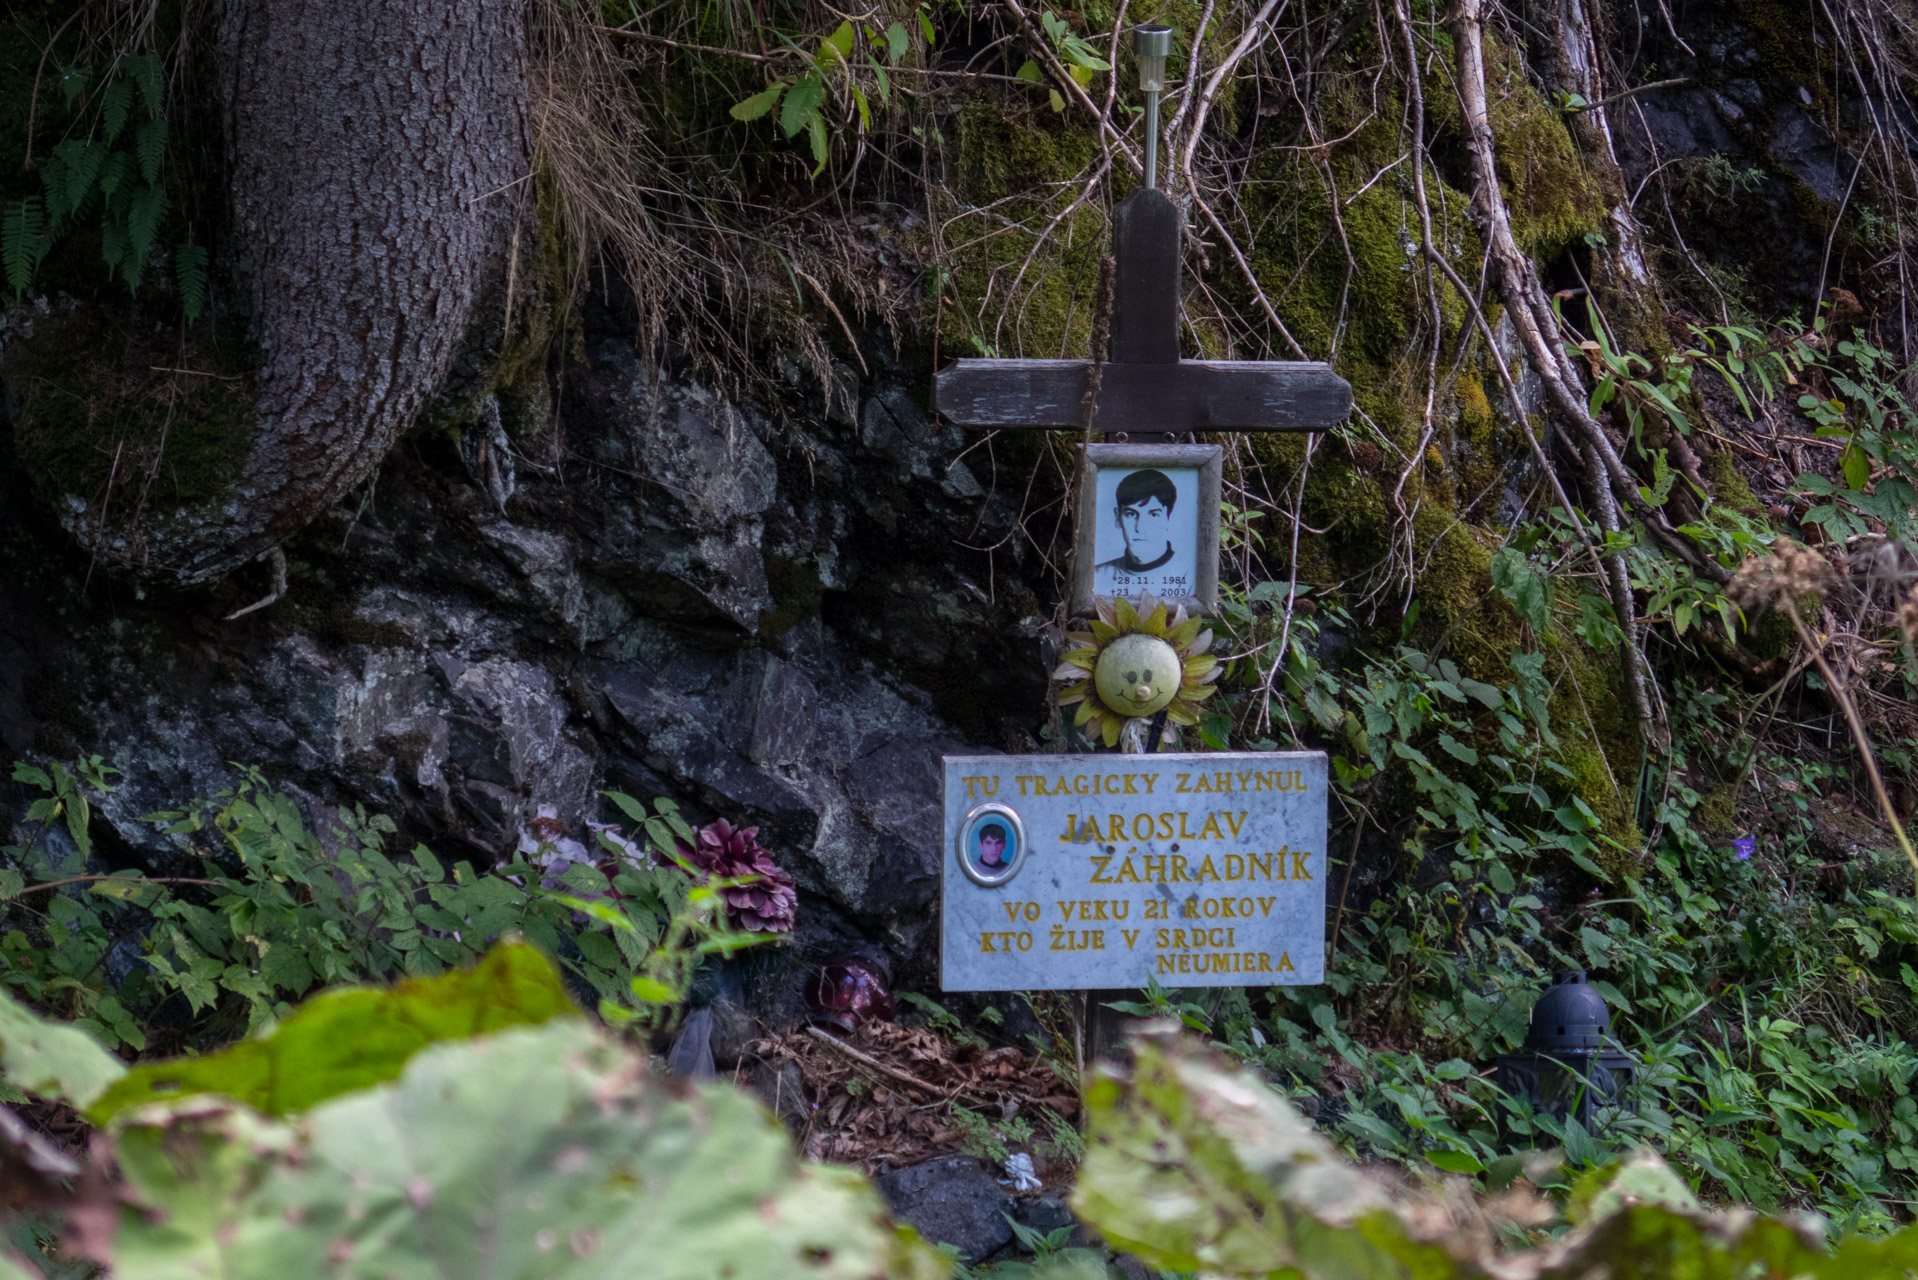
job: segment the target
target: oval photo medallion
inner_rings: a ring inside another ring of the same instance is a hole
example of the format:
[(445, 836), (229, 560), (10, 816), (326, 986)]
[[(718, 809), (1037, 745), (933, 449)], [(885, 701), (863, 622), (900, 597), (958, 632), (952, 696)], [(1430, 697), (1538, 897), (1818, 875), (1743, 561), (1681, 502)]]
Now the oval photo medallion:
[(1018, 873), (1028, 855), (1028, 842), (1022, 821), (1014, 810), (1002, 804), (986, 804), (971, 810), (960, 824), (956, 852), (961, 869), (970, 880), (983, 887), (994, 888), (1005, 885)]

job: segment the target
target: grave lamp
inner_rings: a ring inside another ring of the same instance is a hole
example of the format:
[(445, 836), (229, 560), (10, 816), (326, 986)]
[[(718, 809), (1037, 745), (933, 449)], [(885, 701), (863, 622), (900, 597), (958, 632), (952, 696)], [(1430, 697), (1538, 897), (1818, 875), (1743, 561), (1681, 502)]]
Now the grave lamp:
[(1538, 1110), (1562, 1119), (1572, 1116), (1587, 1125), (1595, 1109), (1616, 1100), (1636, 1072), (1635, 1060), (1611, 1041), (1609, 1010), (1601, 994), (1587, 983), (1585, 971), (1562, 971), (1533, 1007), (1527, 1035), (1520, 1051), (1498, 1058), (1496, 1082), (1510, 1094), (1528, 1098)]
[(1173, 28), (1148, 23), (1134, 28), (1134, 49), (1138, 68), (1139, 86), (1146, 98), (1145, 167), (1145, 182), (1147, 187), (1156, 187), (1159, 122), (1159, 96), (1166, 88), (1165, 75), (1166, 61), (1171, 48)]

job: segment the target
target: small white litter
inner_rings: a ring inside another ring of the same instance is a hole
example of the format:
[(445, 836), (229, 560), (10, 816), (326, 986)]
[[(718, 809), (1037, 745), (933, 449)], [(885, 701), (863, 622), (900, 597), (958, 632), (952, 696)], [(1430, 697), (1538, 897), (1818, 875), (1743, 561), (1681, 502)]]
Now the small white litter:
[(1003, 1168), (1008, 1177), (1001, 1179), (1002, 1185), (1010, 1185), (1015, 1192), (1035, 1191), (1042, 1189), (1043, 1184), (1036, 1174), (1030, 1154), (1021, 1152), (1013, 1154), (1003, 1162)]

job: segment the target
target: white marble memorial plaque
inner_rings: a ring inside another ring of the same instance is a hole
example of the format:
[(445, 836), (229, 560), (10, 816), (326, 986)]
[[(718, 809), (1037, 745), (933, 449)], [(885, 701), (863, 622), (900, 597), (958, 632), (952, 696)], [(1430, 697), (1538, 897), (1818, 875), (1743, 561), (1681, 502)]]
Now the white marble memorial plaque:
[(946, 757), (944, 785), (942, 987), (949, 991), (1143, 988), (1150, 977), (1166, 988), (1320, 983), (1324, 969), (1327, 826), (1327, 757), (1317, 752), (1104, 754)]

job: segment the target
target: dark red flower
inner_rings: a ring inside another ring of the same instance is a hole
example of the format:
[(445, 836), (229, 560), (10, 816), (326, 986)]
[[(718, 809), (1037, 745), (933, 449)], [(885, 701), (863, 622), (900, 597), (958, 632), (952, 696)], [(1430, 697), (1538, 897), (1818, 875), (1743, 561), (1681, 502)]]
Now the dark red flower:
[(746, 881), (720, 890), (733, 926), (753, 932), (789, 933), (793, 928), (797, 891), (792, 876), (774, 862), (771, 852), (756, 842), (758, 828), (736, 828), (722, 818), (695, 832), (694, 842), (674, 841), (677, 857), (709, 879)]

